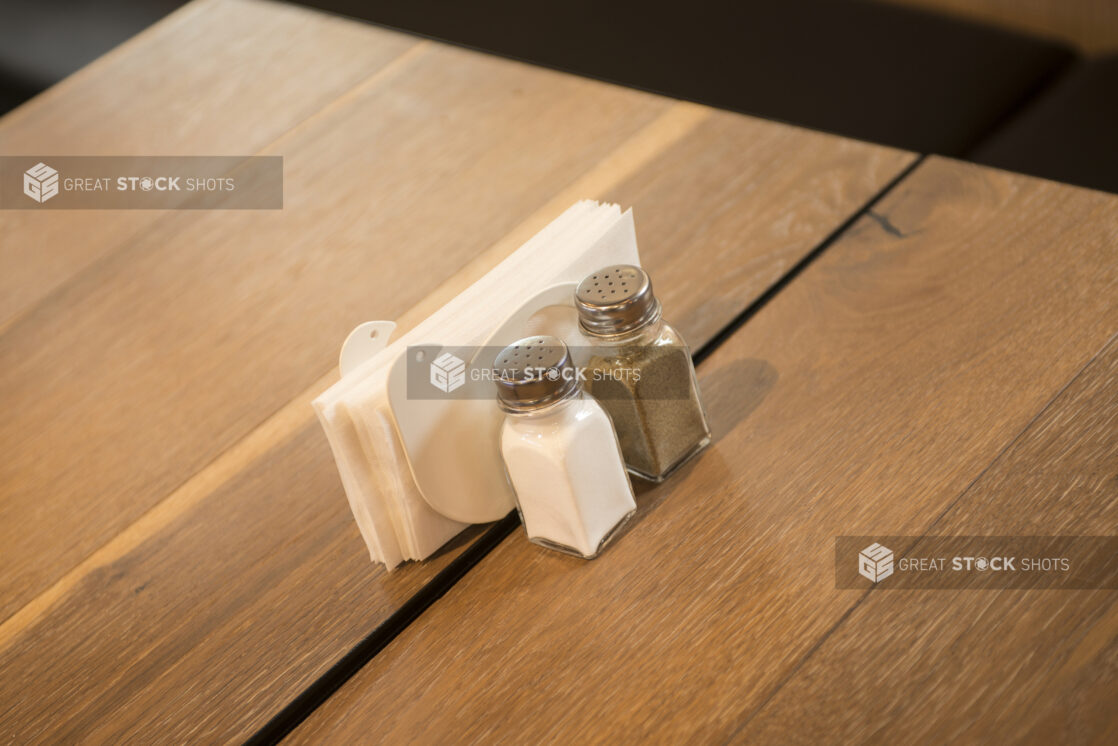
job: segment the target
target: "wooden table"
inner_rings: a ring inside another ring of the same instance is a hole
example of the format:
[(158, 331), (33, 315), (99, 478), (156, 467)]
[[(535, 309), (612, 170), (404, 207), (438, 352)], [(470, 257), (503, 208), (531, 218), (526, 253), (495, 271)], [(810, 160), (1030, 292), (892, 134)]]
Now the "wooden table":
[[(284, 210), (0, 212), (0, 568), (0, 738), (25, 741), (231, 741), (291, 734), (295, 741), (685, 740), (798, 741), (855, 740), (1112, 740), (1118, 726), (1118, 595), (1113, 591), (878, 592), (835, 589), (832, 542), (837, 534), (1113, 534), (1118, 516), (1118, 201), (1115, 197), (775, 124), (513, 63), (289, 6), (252, 0), (197, 0), (0, 121), (0, 154), (273, 154), (285, 157)], [(434, 559), (387, 574), (369, 563), (309, 401), (336, 379), (337, 348), (351, 326), (371, 318), (399, 318), (405, 330), (473, 281), (580, 197), (634, 206), (642, 255), (672, 321), (694, 345), (716, 444), (669, 483), (639, 493), (639, 519), (601, 558), (588, 564), (537, 549), (506, 523), (471, 530)]]

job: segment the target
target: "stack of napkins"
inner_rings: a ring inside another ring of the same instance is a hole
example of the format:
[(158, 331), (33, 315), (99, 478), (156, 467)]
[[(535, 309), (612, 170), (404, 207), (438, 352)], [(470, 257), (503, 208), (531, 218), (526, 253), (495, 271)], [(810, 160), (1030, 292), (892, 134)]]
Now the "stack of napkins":
[[(435, 511), (423, 496), (413, 477), (388, 392), (388, 377), (393, 366), (410, 345), (437, 343), (452, 346), (483, 345), (500, 325), (533, 298), (554, 285), (578, 281), (605, 265), (639, 263), (631, 211), (622, 213), (618, 205), (581, 201), (571, 207), (477, 282), (411, 330), (342, 375), (341, 380), (316, 399), (313, 404), (333, 450), (346, 495), (372, 559), (392, 569), (406, 560), (424, 560), (468, 525)], [(460, 487), (466, 493), (472, 486), (466, 477)], [(491, 446), (498, 453), (498, 442)]]

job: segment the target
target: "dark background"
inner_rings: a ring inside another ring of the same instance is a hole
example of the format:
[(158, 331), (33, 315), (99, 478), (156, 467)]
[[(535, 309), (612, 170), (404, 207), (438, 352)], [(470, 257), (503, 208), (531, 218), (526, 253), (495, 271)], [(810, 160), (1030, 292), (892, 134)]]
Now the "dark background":
[[(1032, 15), (1015, 12), (1022, 3), (1000, 0), (798, 0), (692, 0), (672, 4), (570, 0), (561, 3), (433, 0), (361, 2), (357, 0), (310, 0), (302, 4), (533, 63), (754, 115), (921, 152), (942, 154), (1094, 188), (1118, 191), (1118, 56), (1106, 52), (1118, 38), (1118, 2), (1113, 13), (1083, 0), (1032, 0)], [(3, 0), (0, 27), (0, 112), (8, 111), (180, 6), (179, 0), (110, 0), (106, 2)]]

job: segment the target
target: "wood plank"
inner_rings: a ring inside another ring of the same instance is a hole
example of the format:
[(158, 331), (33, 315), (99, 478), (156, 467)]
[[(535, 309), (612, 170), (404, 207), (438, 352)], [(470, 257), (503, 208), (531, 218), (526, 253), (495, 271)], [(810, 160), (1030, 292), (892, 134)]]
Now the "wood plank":
[[(282, 212), (218, 211), (170, 214), (83, 273), (3, 334), (0, 346), (0, 397), (7, 415), (0, 427), (0, 479), (7, 497), (0, 506), (0, 616), (7, 616), (156, 504), (159, 500), (330, 370), (347, 330), (369, 317), (397, 317), (510, 230), (518, 221), (672, 105), (665, 100), (432, 44), (398, 65), (391, 74), (276, 146), (285, 159), (287, 194)], [(429, 257), (423, 272), (416, 272), (415, 256)]]
[[(3, 425), (5, 489), (4, 588), (10, 616), (0, 627), (0, 723), (9, 739), (118, 738), (156, 732), (168, 738), (227, 740), (246, 737), (383, 621), (462, 549), (387, 576), (368, 563), (308, 400), (330, 382), (339, 342), (359, 320), (405, 314), (405, 328), (460, 290), (579, 198), (607, 195), (635, 205), (638, 216), (675, 212), (679, 226), (701, 230), (732, 264), (755, 262), (761, 281), (720, 306), (692, 293), (697, 264), (669, 266), (684, 242), (651, 237), (646, 254), (666, 301), (677, 304), (680, 327), (697, 332), (722, 325), (913, 160), (910, 154), (735, 116), (431, 44), (283, 140), (288, 197), (282, 214), (214, 213), (171, 216), (57, 293), (5, 333), (0, 397), (25, 426)], [(665, 168), (696, 191), (639, 190), (663, 177)], [(770, 220), (777, 205), (793, 205), (798, 220)]]
[(642, 261), (655, 270), (656, 288), (670, 314), (671, 322), (695, 349), (715, 335), (745, 307), (764, 292), (892, 178), (916, 159), (891, 149), (865, 147), (846, 140), (782, 127), (760, 126), (755, 121), (715, 111), (697, 130), (643, 169), (603, 193), (606, 200), (633, 206)]
[[(1118, 738), (1118, 592), (1111, 590), (1077, 591), (1010, 590), (890, 592), (876, 588), (863, 594), (852, 612), (735, 738), (738, 742), (860, 742), (963, 743), (1114, 743)], [(1078, 536), (1113, 535), (1118, 522), (1118, 341), (1112, 340), (1100, 355), (929, 529), (929, 535)]]
[[(414, 38), (287, 5), (243, 0), (197, 0), (0, 119), (0, 155), (251, 155), (263, 149), (421, 42)], [(0, 331), (70, 279), (171, 213), (163, 211), (63, 211), (3, 210), (0, 219)]]
[(932, 157), (924, 163), (699, 367), (716, 440), (711, 449), (676, 478), (639, 496), (639, 519), (598, 559), (590, 564), (539, 549), (518, 534), (507, 539), (295, 731), (292, 741), (337, 742), (376, 732), (379, 741), (617, 740), (710, 741), (731, 736), (858, 599), (833, 587), (833, 537), (840, 534), (913, 533), (929, 525), (1118, 329), (1117, 198)]

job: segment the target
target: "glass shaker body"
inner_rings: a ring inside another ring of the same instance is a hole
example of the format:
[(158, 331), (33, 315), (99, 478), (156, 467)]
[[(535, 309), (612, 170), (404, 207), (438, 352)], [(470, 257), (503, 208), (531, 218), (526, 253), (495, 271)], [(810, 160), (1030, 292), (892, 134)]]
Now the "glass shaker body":
[[(583, 288), (597, 277), (611, 289), (627, 279), (623, 292), (636, 285), (638, 289), (628, 302), (644, 304), (647, 308), (637, 307), (629, 312), (638, 321), (620, 333), (610, 334), (611, 329), (603, 323), (596, 330), (582, 325), (582, 331), (593, 347), (587, 367), (585, 386), (611, 416), (628, 470), (634, 475), (652, 482), (660, 482), (710, 443), (711, 435), (689, 348), (677, 331), (662, 320), (659, 304), (651, 293), (651, 283), (639, 267), (606, 268), (584, 281), (580, 288), (580, 311), (598, 301)], [(608, 320), (609, 308), (601, 315)]]
[(540, 411), (507, 415), (501, 434), (502, 452), (521, 518), (530, 542), (586, 558), (594, 558), (636, 509), (635, 502), (612, 425), (607, 414), (595, 400), (580, 391), (574, 395)]
[(498, 403), (506, 414), (501, 433), (501, 452), (523, 525), (531, 542), (585, 558), (594, 558), (636, 509), (632, 489), (611, 420), (599, 403), (582, 391), (566, 346), (556, 338), (543, 336), (523, 339), (505, 348), (496, 358)]

